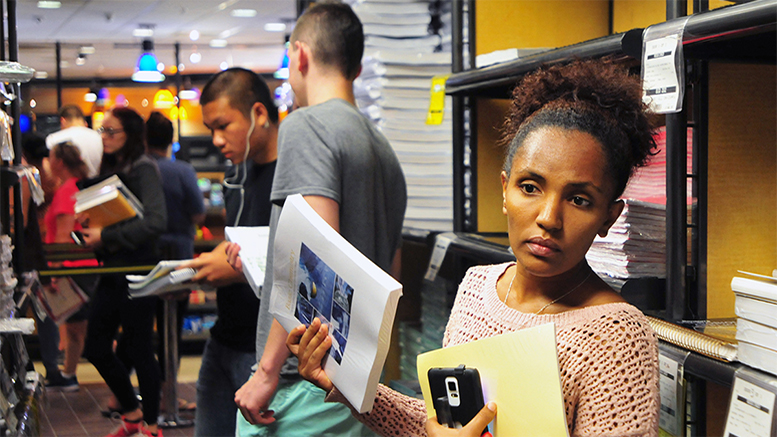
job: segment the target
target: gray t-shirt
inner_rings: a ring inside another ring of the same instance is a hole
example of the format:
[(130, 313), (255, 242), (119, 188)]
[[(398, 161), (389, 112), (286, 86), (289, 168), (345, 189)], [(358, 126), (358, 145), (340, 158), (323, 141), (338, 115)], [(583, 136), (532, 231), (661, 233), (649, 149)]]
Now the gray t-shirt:
[(257, 362), (261, 357), (273, 318), (269, 313), (270, 294), (272, 285), (272, 244), (282, 204), (287, 196), (298, 193), (304, 196), (321, 196), (336, 200), (339, 205), (339, 222), (341, 235), (385, 271), (390, 271), (393, 256), (400, 246), (402, 227), (407, 200), (405, 180), (397, 157), (387, 140), (354, 106), (341, 99), (333, 99), (323, 103), (294, 111), (281, 124), (278, 140), (278, 158), (271, 196), (273, 211), (271, 219), (267, 271), (262, 291), (257, 331)]

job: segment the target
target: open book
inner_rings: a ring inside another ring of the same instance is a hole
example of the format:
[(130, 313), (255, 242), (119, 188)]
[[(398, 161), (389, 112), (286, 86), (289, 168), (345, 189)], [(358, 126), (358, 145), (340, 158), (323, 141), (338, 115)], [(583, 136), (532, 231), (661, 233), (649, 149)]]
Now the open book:
[(274, 245), (273, 285), (269, 310), (288, 332), (302, 323), (308, 325), (316, 316), (329, 326), (333, 345), (324, 364), (324, 370), (333, 383), (357, 411), (364, 413), (371, 410), (377, 391), (377, 385), (388, 350), (397, 303), (402, 293), (402, 286), (357, 250), (323, 220), (299, 194), (286, 198), (279, 220)]
[(150, 273), (146, 275), (126, 275), (129, 285), (129, 294), (131, 298), (137, 298), (155, 295), (160, 295), (176, 291), (193, 288), (202, 288), (201, 284), (191, 282), (190, 279), (198, 272), (192, 268), (174, 269), (192, 260), (173, 260), (171, 261), (160, 261)]
[(245, 227), (225, 227), (225, 236), (228, 241), (236, 243), (240, 245), (240, 250), (239, 254), (243, 267), (243, 273), (254, 291), (258, 294), (264, 282), (267, 257), (267, 252), (269, 241), (269, 226), (247, 226)]
[(137, 216), (143, 218), (143, 206), (137, 198), (123, 183), (118, 176), (114, 175), (96, 184), (80, 190), (76, 195), (75, 214), (84, 213), (88, 214), (90, 226), (102, 228)]

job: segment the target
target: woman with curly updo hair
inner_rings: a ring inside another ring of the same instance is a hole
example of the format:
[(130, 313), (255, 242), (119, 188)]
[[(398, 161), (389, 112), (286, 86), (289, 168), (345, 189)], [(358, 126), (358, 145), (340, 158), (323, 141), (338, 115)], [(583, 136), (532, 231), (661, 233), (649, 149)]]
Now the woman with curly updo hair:
[[(584, 258), (596, 235), (605, 236), (625, 207), (619, 199), (633, 171), (646, 163), (654, 148), (651, 117), (643, 103), (640, 81), (612, 62), (584, 61), (542, 69), (526, 76), (514, 92), (511, 109), (504, 126), (504, 142), (508, 147), (501, 177), (503, 192), (502, 210), (507, 218), (509, 241), (517, 261), (471, 268), (461, 283), (445, 333), (444, 347), (554, 322), (562, 390), (569, 435), (577, 436), (656, 436), (658, 431), (658, 354), (656, 338), (643, 314), (627, 302), (594, 273)], [(494, 417), (496, 406), (492, 401), (462, 430), (450, 430), (427, 418), (424, 403), (380, 386), (373, 411), (357, 417), (382, 435), (426, 435), (477, 436)], [(328, 400), (346, 402), (321, 369), (321, 361), (331, 343), (326, 327), (315, 321), (307, 330), (303, 325), (291, 331), (286, 344), (299, 357), (300, 374), (329, 392)], [(500, 351), (494, 351), (493, 360), (501, 360)], [(511, 435), (510, 430), (499, 429), (501, 435)], [(504, 410), (500, 414), (521, 414)]]

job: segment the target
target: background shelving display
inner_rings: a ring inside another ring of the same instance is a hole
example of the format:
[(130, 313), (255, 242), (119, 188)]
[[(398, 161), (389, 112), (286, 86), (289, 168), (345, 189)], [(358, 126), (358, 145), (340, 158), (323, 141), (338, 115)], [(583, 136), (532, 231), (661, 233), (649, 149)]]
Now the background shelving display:
[[(492, 218), (478, 212), (498, 209), (487, 192), (496, 190), (485, 180), (498, 166), (498, 151), (487, 147), (495, 135), (481, 133), (499, 125), (506, 105), (489, 99), (508, 99), (510, 90), (525, 74), (541, 66), (567, 62), (577, 58), (611, 57), (639, 72), (644, 27), (674, 25), (686, 19), (682, 43), (684, 53), (687, 90), (682, 112), (666, 116), (667, 144), (666, 281), (650, 282), (643, 291), (664, 296), (656, 306), (644, 310), (670, 321), (727, 317), (733, 316), (733, 295), (728, 285), (735, 267), (770, 272), (777, 263), (777, 187), (775, 123), (775, 79), (777, 4), (774, 0), (758, 0), (732, 5), (715, 1), (715, 6), (728, 5), (708, 12), (709, 2), (693, 1), (693, 14), (685, 18), (688, 1), (666, 1), (666, 21), (645, 22), (618, 34), (600, 35), (501, 64), (454, 73), (447, 82), (447, 93), (454, 97), (454, 132), (468, 126), (456, 117), (456, 99), (469, 99), (469, 108), (477, 112), (468, 132), (475, 141), (470, 144), (473, 161), (492, 161), (490, 166), (478, 164), (469, 200), (476, 205), (474, 214), (466, 215), (458, 208), (454, 220), (457, 231), (478, 232), (497, 230)], [(724, 418), (706, 416), (706, 411), (725, 411), (728, 388), (740, 363), (727, 364), (691, 352), (685, 361), (690, 416), (687, 420), (690, 434), (704, 435), (709, 430), (717, 430)], [(624, 17), (623, 8), (639, 9), (645, 2), (623, 2), (611, 1), (610, 27), (623, 29), (623, 23), (612, 23), (613, 16)], [(454, 141), (454, 158), (464, 156), (462, 141)], [(462, 30), (454, 28), (454, 67), (458, 39)], [(687, 144), (692, 144), (692, 165), (686, 165)], [(461, 172), (455, 174), (454, 188), (465, 182)], [(534, 16), (521, 16), (522, 22), (541, 20)], [(522, 4), (521, 14), (530, 8)], [(485, 19), (470, 17), (481, 24)], [(500, 28), (487, 30), (497, 34)]]

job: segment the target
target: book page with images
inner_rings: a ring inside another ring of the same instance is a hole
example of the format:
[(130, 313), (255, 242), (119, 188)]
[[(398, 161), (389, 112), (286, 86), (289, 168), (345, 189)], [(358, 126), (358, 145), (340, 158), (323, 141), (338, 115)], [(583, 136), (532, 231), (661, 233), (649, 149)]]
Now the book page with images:
[(324, 370), (337, 388), (358, 411), (363, 413), (371, 410), (377, 390), (377, 385), (388, 350), (396, 307), (402, 288), (400, 284), (357, 250), (325, 222), (299, 194), (286, 198), (277, 228), (273, 256), (273, 285), (269, 310), (288, 332), (301, 324), (309, 324), (316, 316), (329, 325), (333, 344), (324, 363)]

